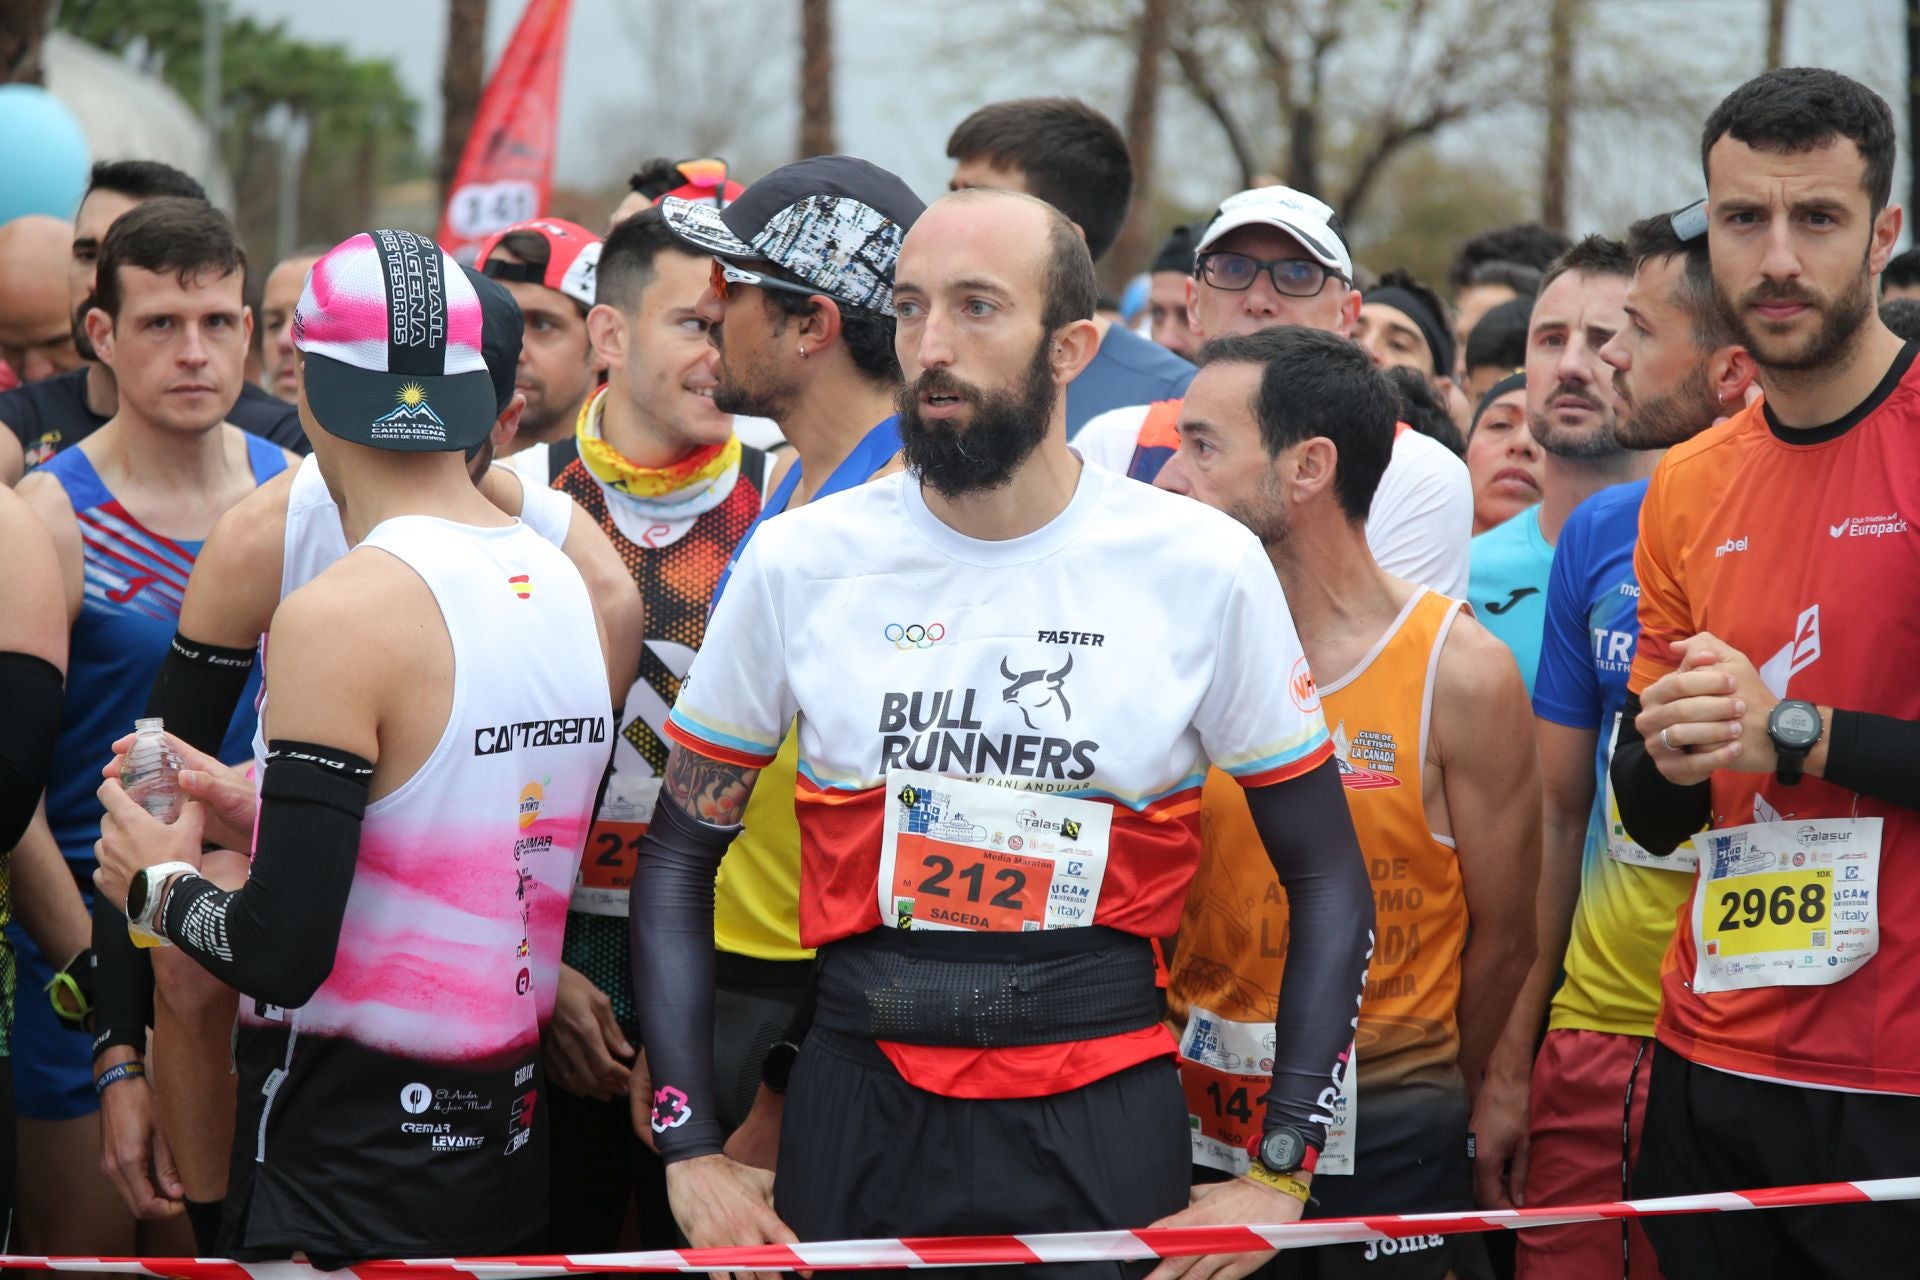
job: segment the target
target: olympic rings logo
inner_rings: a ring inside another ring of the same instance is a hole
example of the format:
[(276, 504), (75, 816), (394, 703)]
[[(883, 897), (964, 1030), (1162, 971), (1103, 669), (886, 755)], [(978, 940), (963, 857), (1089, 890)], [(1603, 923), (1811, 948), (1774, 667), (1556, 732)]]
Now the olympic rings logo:
[(895, 623), (886, 625), (883, 635), (899, 650), (924, 649), (943, 641), (946, 632), (944, 624), (936, 623), (923, 626), (919, 624), (904, 625)]

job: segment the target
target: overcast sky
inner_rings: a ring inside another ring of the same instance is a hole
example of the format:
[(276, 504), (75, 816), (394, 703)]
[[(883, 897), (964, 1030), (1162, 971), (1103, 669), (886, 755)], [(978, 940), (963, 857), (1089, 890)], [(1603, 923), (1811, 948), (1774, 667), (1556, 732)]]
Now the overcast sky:
[[(796, 0), (574, 0), (560, 117), (557, 181), (587, 188), (617, 180), (644, 155), (696, 153), (710, 138), (727, 137), (737, 169), (778, 162), (790, 153), (795, 126)], [(924, 0), (837, 0), (837, 109), (840, 146), (895, 171), (925, 196), (945, 188), (944, 139), (954, 123), (976, 105), (1004, 97), (1057, 92), (1076, 93), (1118, 116), (1129, 72), (1123, 53), (1105, 45), (1065, 51), (1051, 58), (1015, 57), (981, 44), (982, 25), (1006, 10), (1001, 0), (952, 5)], [(301, 37), (344, 44), (360, 55), (392, 57), (423, 109), (421, 127), (430, 145), (438, 133), (445, 0), (226, 0), (230, 11), (284, 22)], [(1678, 205), (1698, 192), (1697, 119), (1625, 135), (1602, 122), (1577, 121), (1574, 194), (1577, 220), (1584, 227), (1613, 227), (1648, 209)], [(1669, 56), (1684, 59), (1690, 81), (1713, 93), (1731, 89), (1760, 66), (1766, 0), (1602, 0), (1595, 13), (1639, 30), (1666, 23), (1657, 39)], [(1904, 0), (1789, 0), (1788, 61), (1828, 65), (1860, 77), (1888, 96), (1903, 126)], [(1538, 127), (1508, 119), (1453, 133), (1442, 145), (1463, 160), (1507, 165), (1524, 186), (1536, 181)], [(1185, 184), (1227, 188), (1234, 173), (1216, 131), (1195, 127), (1192, 138), (1161, 151), (1177, 153)], [(522, 13), (522, 0), (491, 0), (487, 39), (489, 69)], [(1905, 191), (1904, 142), (1896, 199)]]

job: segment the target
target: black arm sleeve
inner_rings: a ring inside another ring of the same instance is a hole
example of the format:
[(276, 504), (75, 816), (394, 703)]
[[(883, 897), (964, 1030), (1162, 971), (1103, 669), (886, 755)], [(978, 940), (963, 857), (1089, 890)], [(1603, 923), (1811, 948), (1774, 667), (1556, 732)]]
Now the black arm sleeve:
[(363, 758), (326, 746), (275, 739), (270, 745), (262, 787), (254, 860), (247, 884), (238, 891), (222, 890), (198, 876), (182, 876), (172, 887), (165, 909), (165, 936), (214, 976), (248, 996), (287, 1008), (307, 1002), (331, 972), (354, 872), (373, 766)]
[[(152, 688), (145, 715), (163, 717), (170, 731), (187, 743), (210, 754), (218, 751), (255, 661), (255, 651), (203, 644), (176, 633)], [(106, 899), (97, 899), (93, 919), (93, 945), (95, 956), (95, 1056), (117, 1042), (145, 1045), (144, 1029), (152, 1023), (155, 982), (150, 956), (132, 943), (124, 914)]]
[(1267, 1099), (1267, 1124), (1293, 1126), (1322, 1149), (1347, 1050), (1352, 1042), (1374, 938), (1375, 906), (1366, 864), (1357, 841), (1337, 766), (1330, 761), (1297, 778), (1245, 791), (1252, 819), (1288, 900), (1289, 938), (1278, 1011), (1271, 1089)]
[(715, 969), (714, 890), (716, 872), (741, 826), (718, 827), (699, 822), (664, 795), (659, 798), (639, 852), (629, 905), (630, 945), (639, 1022), (655, 1093), (652, 1126), (662, 1158), (668, 1162), (721, 1153), (723, 1137), (717, 1116), (713, 1043)]
[(1629, 694), (1623, 707), (1617, 740), (1609, 770), (1623, 824), (1634, 841), (1653, 855), (1666, 856), (1711, 821), (1710, 783), (1683, 785), (1670, 782), (1659, 771), (1635, 722), (1642, 706), (1637, 694)]
[(1909, 809), (1920, 809), (1920, 721), (1904, 720), (1877, 714), (1836, 709), (1833, 713), (1824, 779), (1835, 785)]
[(29, 824), (45, 786), (62, 705), (63, 680), (59, 669), (43, 658), (19, 652), (0, 652), (0, 719), (0, 853), (15, 847)]
[(146, 1028), (151, 1025), (155, 982), (150, 957), (132, 942), (125, 915), (103, 895), (95, 895), (92, 923), (92, 946), (95, 954), (94, 1005), (95, 1057), (113, 1044), (131, 1044), (144, 1054)]
[(210, 754), (218, 752), (255, 663), (255, 650), (208, 645), (176, 633), (150, 693), (145, 715), (165, 718), (167, 729), (192, 746)]

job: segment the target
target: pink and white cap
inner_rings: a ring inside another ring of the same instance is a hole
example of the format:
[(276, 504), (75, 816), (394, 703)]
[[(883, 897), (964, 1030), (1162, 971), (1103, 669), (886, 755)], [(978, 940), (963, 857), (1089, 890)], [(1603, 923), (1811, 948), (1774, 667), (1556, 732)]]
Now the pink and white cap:
[(481, 302), (468, 277), (436, 243), (413, 232), (377, 229), (356, 235), (334, 247), (309, 272), (293, 321), (293, 345), (303, 353), (303, 389), (310, 410), (327, 433), (367, 446), (400, 451), (462, 451), (485, 440), (494, 423), (495, 397), (483, 355)]

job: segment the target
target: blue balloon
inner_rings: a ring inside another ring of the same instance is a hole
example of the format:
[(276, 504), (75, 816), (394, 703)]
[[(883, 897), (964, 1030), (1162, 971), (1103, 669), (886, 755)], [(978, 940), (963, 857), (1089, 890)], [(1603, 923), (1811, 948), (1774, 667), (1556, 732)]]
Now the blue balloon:
[(1129, 281), (1123, 293), (1118, 310), (1125, 324), (1131, 325), (1147, 307), (1150, 293), (1151, 282), (1148, 275), (1142, 273)]
[(72, 112), (43, 88), (29, 85), (0, 85), (0, 192), (0, 224), (27, 214), (44, 214), (71, 219), (86, 186), (91, 163), (91, 150), (83, 129)]

